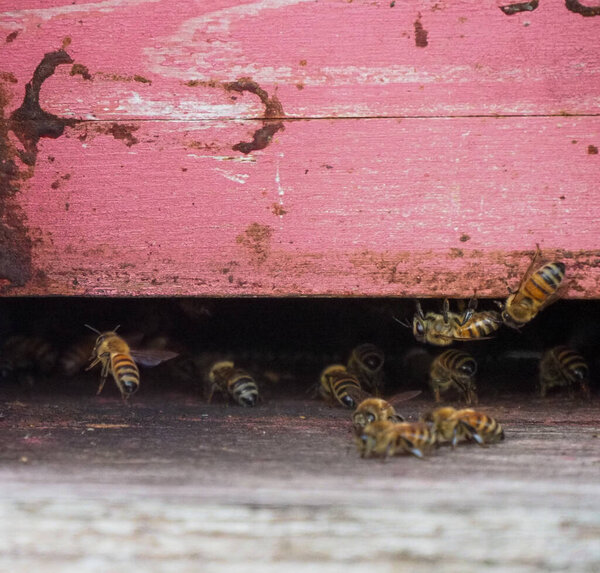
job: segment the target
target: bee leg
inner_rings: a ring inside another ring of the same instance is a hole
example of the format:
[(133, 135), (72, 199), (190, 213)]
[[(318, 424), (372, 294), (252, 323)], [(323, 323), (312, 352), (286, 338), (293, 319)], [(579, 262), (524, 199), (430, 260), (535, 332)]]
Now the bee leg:
[(487, 447), (484, 441), (480, 435), (474, 427), (466, 422), (461, 421), (461, 426), (465, 429), (469, 436), (471, 438), (479, 445), (482, 447)]
[(96, 395), (99, 395), (101, 392), (105, 384), (107, 377), (105, 376), (101, 376), (101, 380)]
[(442, 313), (443, 318), (445, 323), (448, 324), (449, 322), (449, 301), (446, 297), (443, 302)]
[(439, 386), (434, 389), (434, 396), (436, 404), (441, 402), (441, 398)]
[(417, 314), (419, 318), (425, 318), (424, 312), (423, 311), (419, 300), (417, 300), (415, 301), (416, 305), (416, 314)]
[(470, 300), (467, 307), (466, 311), (463, 313), (462, 320), (460, 324), (462, 326), (466, 324), (472, 317), (477, 307), (478, 301), (475, 294)]
[(85, 371), (89, 371), (90, 370), (98, 364), (102, 360), (98, 357), (96, 357), (85, 369)]

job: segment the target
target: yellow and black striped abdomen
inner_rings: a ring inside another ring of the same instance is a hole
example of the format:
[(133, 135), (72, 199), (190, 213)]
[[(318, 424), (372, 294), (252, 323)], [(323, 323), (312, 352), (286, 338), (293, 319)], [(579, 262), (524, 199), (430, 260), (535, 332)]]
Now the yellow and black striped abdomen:
[(502, 320), (498, 312), (494, 311), (484, 311), (475, 313), (465, 324), (459, 324), (456, 329), (456, 339), (477, 339), (489, 337), (494, 332), (499, 329), (502, 324)]
[(227, 391), (233, 398), (236, 402), (242, 406), (253, 406), (257, 404), (259, 396), (257, 383), (248, 373), (238, 368), (227, 381)]
[(588, 366), (583, 357), (577, 352), (565, 346), (560, 346), (553, 349), (553, 353), (561, 369), (561, 371), (567, 380), (572, 383), (579, 382), (588, 378), (589, 372)]
[(494, 443), (504, 439), (504, 432), (502, 426), (493, 418), (480, 412), (467, 410), (465, 411), (459, 411), (458, 416), (459, 419), (465, 429), (467, 434), (479, 443)]
[(463, 375), (472, 376), (476, 373), (477, 368), (477, 364), (473, 356), (466, 352), (458, 350), (451, 349), (441, 353), (437, 359), (442, 366), (451, 372)]
[(530, 298), (535, 308), (539, 307), (543, 305), (549, 297), (553, 295), (559, 287), (565, 275), (565, 265), (561, 262), (553, 262), (543, 266), (530, 276), (523, 286), (520, 294), (525, 297)]
[(112, 353), (110, 357), (112, 374), (119, 389), (124, 396), (128, 396), (134, 393), (138, 390), (140, 382), (140, 377), (138, 367), (132, 358), (128, 354), (118, 353)]

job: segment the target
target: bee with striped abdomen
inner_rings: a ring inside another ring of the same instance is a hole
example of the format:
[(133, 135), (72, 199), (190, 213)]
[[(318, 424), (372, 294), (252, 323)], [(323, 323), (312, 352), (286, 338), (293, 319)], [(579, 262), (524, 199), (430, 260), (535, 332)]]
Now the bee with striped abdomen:
[(347, 366), (347, 370), (358, 378), (362, 387), (379, 396), (382, 391), (384, 384), (384, 373), (383, 369), (385, 357), (383, 351), (373, 344), (366, 343), (355, 347), (352, 351), (348, 360)]
[(442, 313), (429, 312), (425, 315), (418, 300), (417, 309), (413, 319), (413, 333), (417, 341), (440, 346), (447, 346), (456, 341), (467, 341), (477, 339), (486, 339), (503, 325), (498, 311), (486, 311), (476, 312), (477, 300), (474, 296), (465, 311), (461, 313), (450, 312), (448, 299), (444, 299)]
[(504, 440), (504, 432), (502, 426), (493, 418), (483, 413), (470, 409), (457, 410), (451, 407), (443, 407), (426, 414), (423, 418), (424, 422), (431, 423), (434, 428), (439, 444), (450, 442), (453, 448), (462, 440), (472, 440), (482, 446)]
[(412, 398), (420, 394), (422, 391), (406, 391), (394, 396), (388, 401), (378, 398), (373, 397), (367, 398), (358, 404), (352, 416), (354, 427), (357, 429), (362, 428), (371, 423), (378, 421), (403, 422), (404, 418), (395, 409), (394, 405)]
[(367, 392), (363, 390), (357, 377), (349, 372), (345, 366), (341, 364), (335, 364), (327, 367), (321, 372), (319, 383), (319, 395), (326, 401), (330, 403), (338, 403), (344, 407), (354, 409), (361, 402), (370, 396)]
[(429, 382), (431, 388), (434, 394), (436, 403), (441, 401), (441, 393), (445, 392), (451, 389), (456, 389), (467, 404), (477, 403), (477, 398), (475, 380), (475, 374), (477, 370), (477, 364), (472, 355), (466, 352), (452, 349), (443, 352), (436, 357), (431, 364)]
[(589, 385), (589, 368), (584, 358), (577, 352), (566, 346), (561, 345), (548, 350), (542, 356), (539, 366), (539, 387), (541, 396), (545, 397), (549, 389), (556, 387), (568, 387), (571, 394), (574, 383), (579, 385), (584, 395), (589, 398), (590, 394)]
[(212, 399), (214, 392), (219, 391), (224, 395), (230, 397), (237, 403), (242, 406), (254, 406), (258, 403), (259, 397), (258, 387), (256, 382), (250, 374), (241, 368), (236, 368), (233, 362), (228, 360), (223, 360), (214, 363), (208, 371), (207, 380), (210, 389), (207, 399), (209, 404)]
[(155, 366), (164, 361), (176, 357), (177, 353), (164, 350), (132, 350), (124, 339), (116, 334), (118, 326), (112, 331), (101, 332), (90, 326), (85, 326), (98, 334), (90, 359), (90, 363), (86, 369), (90, 370), (98, 364), (102, 364), (101, 381), (96, 394), (100, 394), (110, 372), (124, 400), (126, 400), (139, 389), (140, 381), (140, 376), (136, 361), (145, 366)]
[(402, 454), (411, 454), (419, 458), (423, 458), (425, 454), (432, 450), (436, 445), (435, 427), (421, 422), (409, 423), (405, 422), (397, 423), (386, 421), (377, 421), (360, 428), (355, 428), (355, 442), (362, 458), (376, 456), (385, 458)]
[(501, 316), (504, 324), (517, 330), (532, 320), (542, 310), (558, 298), (558, 291), (564, 279), (566, 268), (564, 262), (550, 262), (533, 271), (536, 260), (540, 254), (539, 246), (526, 272), (516, 291), (511, 292), (504, 304), (498, 303), (502, 309)]

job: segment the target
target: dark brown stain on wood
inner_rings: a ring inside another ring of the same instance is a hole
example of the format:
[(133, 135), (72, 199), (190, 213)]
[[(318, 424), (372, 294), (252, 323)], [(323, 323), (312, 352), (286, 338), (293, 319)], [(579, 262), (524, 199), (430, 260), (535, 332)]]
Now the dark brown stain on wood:
[(240, 93), (247, 92), (252, 93), (258, 96), (265, 107), (263, 126), (254, 133), (252, 141), (248, 142), (241, 142), (233, 146), (232, 149), (247, 154), (255, 150), (263, 149), (267, 147), (275, 134), (279, 131), (284, 129), (283, 121), (271, 121), (275, 119), (280, 120), (285, 117), (282, 105), (275, 94), (271, 98), (266, 91), (260, 87), (258, 83), (249, 78), (241, 78), (237, 81), (223, 84), (223, 87), (228, 91), (232, 91)]
[(598, 147), (595, 146), (590, 144), (587, 148), (587, 153), (591, 155), (597, 155), (598, 153)]
[(12, 43), (18, 36), (20, 32), (19, 30), (15, 30), (7, 35), (5, 39), (5, 43)]
[(140, 142), (133, 134), (133, 133), (139, 129), (139, 126), (132, 124), (122, 124), (115, 122), (107, 126), (98, 126), (96, 129), (97, 132), (113, 136), (117, 140), (122, 140), (126, 146), (130, 147)]
[[(58, 65), (74, 62), (63, 49), (45, 54), (34, 72), (31, 81), (26, 84), (24, 100), (20, 107), (14, 111), (9, 118), (5, 118), (4, 111), (10, 97), (0, 86), (0, 243), (3, 247), (0, 251), (0, 289), (27, 284), (35, 274), (32, 269), (32, 241), (29, 229), (26, 224), (26, 217), (15, 198), (23, 182), (32, 176), (38, 153), (37, 143), (41, 137), (59, 138), (67, 126), (76, 124), (76, 120), (61, 118), (43, 110), (40, 105), (40, 90), (44, 81), (52, 75)], [(8, 135), (12, 130), (23, 148), (18, 150), (11, 142)]]
[(428, 32), (423, 26), (421, 22), (421, 14), (419, 13), (417, 18), (414, 23), (415, 44), (417, 47), (424, 48), (428, 46)]
[(517, 3), (500, 6), (499, 7), (505, 15), (513, 15), (521, 12), (528, 11), (532, 11), (538, 8), (539, 0), (532, 0), (528, 2)]
[(269, 255), (271, 246), (270, 244), (273, 233), (273, 229), (269, 226), (259, 224), (255, 222), (250, 225), (245, 231), (236, 237), (236, 242), (249, 251), (253, 263), (257, 264), (261, 264), (265, 262)]
[(583, 5), (577, 0), (565, 0), (565, 4), (567, 9), (584, 17), (592, 17), (600, 15), (600, 6), (587, 6)]
[(70, 76), (80, 75), (85, 80), (91, 81), (93, 79), (90, 73), (88, 67), (82, 64), (74, 63), (70, 71)]

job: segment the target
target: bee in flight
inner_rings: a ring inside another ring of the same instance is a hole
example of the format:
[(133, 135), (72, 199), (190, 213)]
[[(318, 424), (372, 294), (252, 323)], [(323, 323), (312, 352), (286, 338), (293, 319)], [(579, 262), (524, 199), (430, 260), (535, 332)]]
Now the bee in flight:
[(419, 395), (422, 391), (409, 391), (403, 392), (394, 396), (387, 401), (380, 398), (370, 397), (360, 402), (353, 413), (352, 418), (355, 429), (363, 428), (371, 423), (380, 421), (403, 422), (404, 418), (396, 412), (394, 404), (410, 399)]
[(425, 453), (430, 452), (436, 445), (435, 427), (421, 422), (407, 423), (409, 422), (396, 423), (388, 421), (377, 421), (367, 425), (363, 428), (355, 428), (355, 442), (362, 458), (374, 456), (386, 458), (390, 456), (405, 454), (411, 454), (419, 458), (423, 458)]
[(512, 291), (504, 304), (498, 303), (501, 309), (501, 318), (506, 325), (512, 328), (518, 329), (534, 319), (539, 312), (558, 298), (558, 291), (564, 279), (566, 268), (563, 262), (551, 262), (543, 265), (533, 272), (536, 260), (540, 254), (539, 245), (534, 256), (516, 291)]
[(227, 396), (231, 397), (237, 403), (242, 406), (254, 406), (258, 403), (259, 397), (258, 387), (256, 382), (250, 374), (241, 368), (236, 368), (233, 362), (228, 360), (223, 360), (214, 363), (209, 369), (207, 377), (207, 381), (210, 388), (209, 394), (207, 399), (209, 403), (212, 399), (214, 392), (218, 391)]
[(474, 296), (469, 302), (467, 309), (461, 313), (451, 312), (448, 299), (444, 299), (442, 313), (430, 312), (424, 313), (418, 300), (416, 304), (416, 312), (414, 316), (412, 325), (413, 333), (417, 341), (439, 346), (447, 346), (456, 341), (467, 341), (477, 339), (486, 339), (503, 325), (498, 311), (484, 311), (476, 312), (477, 300)]
[(384, 363), (384, 354), (382, 350), (373, 344), (367, 343), (358, 346), (353, 349), (348, 360), (347, 367), (348, 372), (355, 375), (359, 379), (361, 386), (376, 395), (380, 395), (383, 389), (384, 383), (384, 373), (383, 369)]
[(162, 362), (175, 357), (177, 353), (165, 350), (132, 350), (124, 339), (115, 333), (120, 326), (111, 331), (101, 332), (86, 324), (87, 328), (98, 334), (90, 359), (90, 363), (86, 369), (90, 370), (98, 364), (102, 364), (101, 381), (96, 394), (100, 394), (110, 372), (124, 400), (126, 400), (140, 388), (140, 376), (136, 361), (145, 366), (156, 366)]
[(439, 444), (450, 442), (453, 448), (462, 440), (472, 440), (482, 446), (491, 443), (495, 443), (504, 439), (504, 432), (502, 426), (493, 418), (483, 413), (470, 409), (457, 410), (451, 407), (441, 407), (425, 415), (423, 421), (431, 424), (435, 431)]
[(539, 387), (541, 396), (545, 397), (549, 389), (556, 387), (562, 387), (567, 386), (571, 393), (573, 384), (579, 384), (582, 392), (588, 398), (590, 397), (589, 380), (589, 368), (584, 358), (577, 352), (566, 346), (561, 345), (547, 350), (542, 356), (539, 366)]
[(431, 365), (429, 383), (435, 397), (435, 401), (439, 403), (441, 400), (441, 393), (453, 389), (457, 390), (467, 404), (476, 403), (478, 402), (476, 391), (475, 378), (475, 374), (477, 370), (477, 364), (472, 355), (466, 352), (452, 349), (449, 349), (438, 355), (433, 361)]
[(353, 374), (349, 372), (344, 364), (334, 364), (327, 367), (321, 372), (319, 380), (319, 395), (326, 401), (330, 403), (337, 403), (344, 407), (354, 409), (361, 402), (367, 398), (371, 397), (369, 393), (362, 389), (359, 379)]

